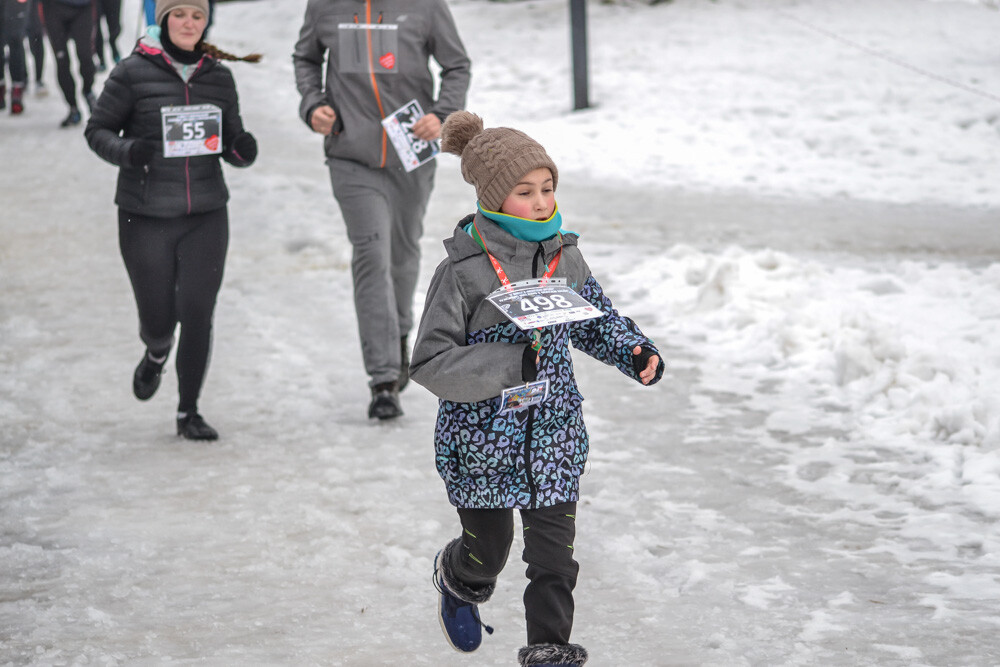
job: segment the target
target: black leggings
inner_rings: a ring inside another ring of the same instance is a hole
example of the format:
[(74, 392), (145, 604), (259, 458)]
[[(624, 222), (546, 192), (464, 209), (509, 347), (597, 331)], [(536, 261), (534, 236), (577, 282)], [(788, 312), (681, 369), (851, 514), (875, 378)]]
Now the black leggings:
[(31, 6), (26, 27), (29, 47), (35, 64), (35, 75), (34, 79), (36, 83), (42, 82), (43, 74), (45, 50), (44, 45), (44, 33), (41, 15), (42, 10), (39, 0), (31, 0)]
[(52, 0), (43, 0), (45, 26), (56, 60), (58, 83), (69, 106), (73, 108), (77, 107), (75, 82), (71, 72), (68, 45), (69, 40), (73, 40), (82, 80), (82, 91), (85, 95), (92, 90), (96, 70), (93, 58), (93, 36), (96, 8), (94, 4), (79, 7), (68, 5)]
[(211, 212), (174, 218), (149, 218), (119, 209), (119, 236), (120, 248), (136, 299), (140, 324), (140, 337), (154, 357), (169, 353), (176, 325), (180, 323), (180, 337), (175, 361), (179, 391), (178, 412), (195, 412), (211, 351), (212, 323), (217, 294), (221, 286), (228, 243), (228, 215), (226, 207)]
[[(20, 2), (16, 0), (0, 0), (0, 81), (3, 81), (8, 63), (13, 86), (22, 86), (26, 85), (28, 78), (26, 67), (26, 59), (24, 46), (29, 15), (29, 10), (33, 9), (30, 2)], [(9, 62), (5, 54), (8, 49), (10, 53)]]
[(108, 31), (107, 40), (114, 62), (118, 62), (119, 56), (117, 41), (121, 32), (121, 10), (122, 0), (98, 0), (98, 14), (95, 24), (94, 51), (102, 65), (106, 63), (104, 51), (105, 40), (100, 20), (103, 16)]
[[(576, 503), (565, 503), (535, 510), (521, 510), (524, 547), (522, 558), (527, 565), (526, 574), (529, 581), (524, 593), (524, 601), (528, 644), (569, 644), (575, 607), (573, 598), (579, 567), (573, 556)], [(506, 563), (513, 538), (513, 509), (468, 509), (458, 508), (463, 529), (461, 548), (450, 551), (452, 571), (459, 580), (475, 590), (494, 583)]]

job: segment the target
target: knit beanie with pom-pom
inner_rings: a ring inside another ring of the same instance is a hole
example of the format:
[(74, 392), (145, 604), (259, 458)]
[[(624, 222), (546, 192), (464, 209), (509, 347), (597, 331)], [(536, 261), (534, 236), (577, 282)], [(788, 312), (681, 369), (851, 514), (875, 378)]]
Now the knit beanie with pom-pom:
[(506, 198), (523, 176), (536, 169), (545, 167), (551, 171), (554, 189), (558, 181), (558, 172), (554, 163), (540, 144), (522, 132), (504, 127), (485, 129), (481, 117), (466, 111), (458, 111), (449, 115), (442, 127), (442, 150), (461, 157), (461, 171), (466, 182), (474, 185), (480, 206), (487, 211), (498, 211)]

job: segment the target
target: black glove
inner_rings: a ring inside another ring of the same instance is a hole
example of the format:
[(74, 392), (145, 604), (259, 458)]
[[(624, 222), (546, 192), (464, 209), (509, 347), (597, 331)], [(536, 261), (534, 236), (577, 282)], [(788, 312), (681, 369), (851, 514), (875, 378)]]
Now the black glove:
[(135, 167), (144, 167), (150, 165), (158, 149), (158, 145), (154, 142), (142, 139), (135, 139), (129, 149), (129, 161)]
[(660, 356), (657, 367), (656, 375), (654, 380), (651, 384), (658, 380), (664, 367), (664, 361), (657, 351), (647, 346), (643, 345), (641, 351), (638, 355), (633, 354), (632, 359), (634, 372), (636, 376), (645, 369), (650, 358), (654, 356)]
[(258, 151), (258, 146), (255, 138), (250, 132), (243, 132), (234, 139), (232, 145), (231, 150), (236, 158), (248, 164), (253, 163), (257, 157)]

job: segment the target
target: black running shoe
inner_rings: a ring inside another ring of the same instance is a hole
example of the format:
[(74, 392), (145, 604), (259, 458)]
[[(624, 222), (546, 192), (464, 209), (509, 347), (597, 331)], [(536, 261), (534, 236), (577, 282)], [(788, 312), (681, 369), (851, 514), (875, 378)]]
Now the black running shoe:
[(393, 419), (403, 415), (403, 413), (399, 399), (398, 383), (394, 382), (382, 383), (372, 386), (372, 399), (369, 407), (368, 414), (369, 418), (376, 418), (380, 420), (384, 420)]
[(160, 384), (165, 358), (161, 361), (157, 362), (151, 359), (147, 350), (134, 372), (133, 381), (133, 387), (134, 395), (140, 400), (148, 400), (155, 394)]
[(177, 418), (177, 435), (190, 440), (197, 440), (208, 441), (217, 440), (219, 436), (217, 431), (207, 424), (201, 416), (196, 412), (192, 412), (183, 415), (179, 414)]
[(80, 111), (76, 108), (72, 108), (66, 118), (60, 123), (60, 127), (64, 128), (79, 125), (82, 119)]

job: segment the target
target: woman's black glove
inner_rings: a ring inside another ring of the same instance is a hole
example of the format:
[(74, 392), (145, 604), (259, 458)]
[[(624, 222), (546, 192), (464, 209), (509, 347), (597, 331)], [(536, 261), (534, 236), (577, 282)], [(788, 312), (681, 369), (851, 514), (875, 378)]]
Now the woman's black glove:
[(254, 136), (248, 132), (244, 132), (235, 137), (232, 144), (231, 151), (236, 159), (244, 164), (248, 165), (254, 162), (258, 153), (258, 145)]
[(128, 154), (131, 165), (135, 167), (145, 167), (152, 163), (158, 149), (158, 145), (154, 142), (142, 139), (137, 139), (132, 142)]

